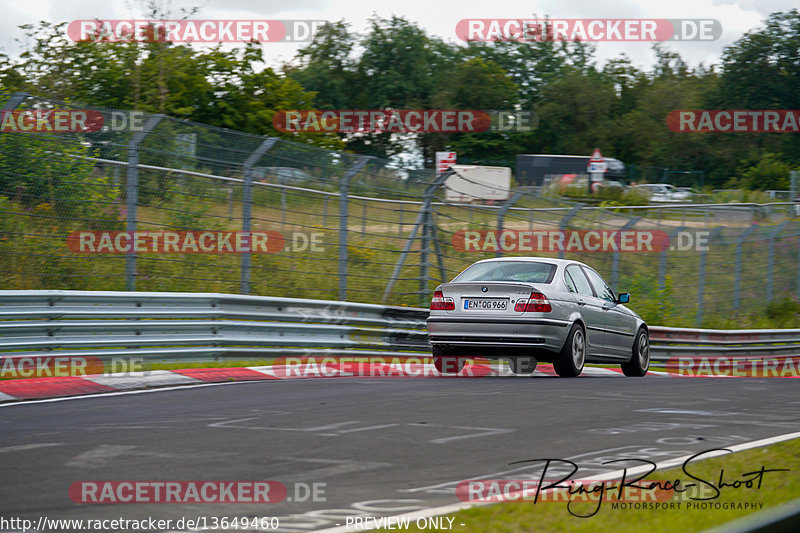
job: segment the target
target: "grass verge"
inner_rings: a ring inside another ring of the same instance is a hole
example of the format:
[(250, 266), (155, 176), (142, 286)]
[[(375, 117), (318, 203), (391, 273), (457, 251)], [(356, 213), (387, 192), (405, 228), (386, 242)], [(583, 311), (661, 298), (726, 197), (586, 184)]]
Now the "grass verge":
[[(611, 502), (606, 501), (595, 515), (588, 518), (579, 518), (569, 513), (566, 502), (512, 502), (472, 508), (446, 516), (453, 519), (453, 530), (461, 532), (482, 532), (486, 531), (510, 533), (575, 531), (584, 532), (612, 531), (616, 533), (639, 532), (646, 528), (648, 533), (669, 532), (693, 532), (724, 524), (755, 512), (759, 512), (800, 497), (800, 438), (789, 441), (690, 463), (688, 470), (699, 479), (711, 481), (716, 485), (722, 472), (726, 483), (753, 478), (749, 473), (760, 470), (763, 464), (765, 469), (790, 469), (784, 472), (765, 472), (760, 488), (743, 486), (739, 488), (723, 487), (719, 497), (705, 503), (729, 505), (733, 504), (756, 503), (756, 509), (694, 508), (687, 503), (702, 503), (672, 500), (676, 504), (674, 509), (614, 509)], [(684, 485), (693, 481), (679, 467), (657, 472), (645, 478), (651, 480), (680, 480)], [(570, 508), (577, 514), (590, 514), (597, 504), (593, 502), (577, 502)], [(414, 526), (408, 531), (423, 531)]]

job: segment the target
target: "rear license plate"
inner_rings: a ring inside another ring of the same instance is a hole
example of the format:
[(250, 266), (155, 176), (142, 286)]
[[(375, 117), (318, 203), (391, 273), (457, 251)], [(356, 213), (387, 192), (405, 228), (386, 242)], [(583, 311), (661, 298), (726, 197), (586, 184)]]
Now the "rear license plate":
[(508, 299), (493, 299), (473, 298), (463, 299), (463, 310), (507, 310)]

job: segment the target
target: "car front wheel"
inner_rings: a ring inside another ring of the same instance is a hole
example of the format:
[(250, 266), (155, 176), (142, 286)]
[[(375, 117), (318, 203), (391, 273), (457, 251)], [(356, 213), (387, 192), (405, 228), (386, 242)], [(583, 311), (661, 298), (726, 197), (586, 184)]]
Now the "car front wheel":
[(577, 377), (582, 371), (585, 363), (586, 349), (586, 340), (583, 327), (579, 324), (574, 324), (560, 353), (553, 365), (556, 373), (561, 377)]
[(642, 377), (646, 375), (649, 367), (650, 358), (649, 347), (649, 336), (647, 332), (644, 328), (640, 328), (635, 338), (632, 350), (632, 356), (629, 362), (621, 364), (621, 368), (625, 376), (632, 377)]

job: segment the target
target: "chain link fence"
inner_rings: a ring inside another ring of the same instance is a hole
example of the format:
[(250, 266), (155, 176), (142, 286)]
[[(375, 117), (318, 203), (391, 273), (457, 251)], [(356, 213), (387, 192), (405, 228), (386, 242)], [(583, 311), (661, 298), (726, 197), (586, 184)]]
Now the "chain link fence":
[[(436, 177), (433, 171), (396, 168), (387, 160), (334, 151), (277, 138), (263, 137), (151, 114), (92, 107), (94, 122), (82, 132), (49, 132), (43, 123), (22, 132), (19, 127), (31, 123), (36, 112), (60, 110), (87, 111), (78, 105), (17, 93), (0, 95), (4, 124), (0, 139), (0, 285), (4, 289), (62, 289), (215, 292), (342, 300), (427, 307), (433, 289), (478, 259), (503, 255), (536, 255), (573, 258), (591, 264), (610, 281), (614, 289), (633, 293), (631, 306), (652, 323), (676, 326), (704, 325), (713, 317), (763, 310), (768, 300), (800, 295), (800, 226), (791, 203), (622, 207), (607, 209), (543, 197), (530, 190), (516, 189), (508, 201), (493, 205), (447, 203), (442, 185), (446, 175)], [(588, 232), (607, 236), (624, 230), (668, 239), (663, 246), (626, 251), (612, 244), (598, 250), (586, 245)], [(550, 243), (558, 232), (566, 245), (574, 232), (583, 246), (542, 247), (537, 238)], [(147, 236), (139, 249), (134, 231)], [(28, 110), (29, 121), (19, 118)]]

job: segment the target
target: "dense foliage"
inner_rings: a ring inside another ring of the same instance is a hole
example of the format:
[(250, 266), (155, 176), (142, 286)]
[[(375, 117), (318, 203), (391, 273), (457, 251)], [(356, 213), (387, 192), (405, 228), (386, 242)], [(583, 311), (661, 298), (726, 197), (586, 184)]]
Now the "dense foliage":
[[(787, 171), (800, 163), (800, 135), (771, 133), (677, 133), (666, 127), (666, 116), (677, 109), (800, 109), (800, 11), (775, 13), (724, 51), (719, 65), (693, 67), (664, 45), (654, 45), (656, 63), (648, 70), (639, 69), (624, 55), (598, 65), (593, 45), (576, 42), (449, 42), (431, 35), (403, 17), (373, 18), (366, 35), (355, 34), (344, 21), (330, 23), (289, 63), (277, 70), (264, 68), (266, 47), (252, 43), (231, 50), (221, 46), (205, 49), (165, 42), (141, 43), (70, 42), (65, 35), (65, 23), (24, 26), (31, 44), (18, 59), (0, 55), (0, 88), (3, 92), (24, 90), (42, 96), (99, 106), (157, 112), (208, 124), (260, 134), (288, 137), (305, 142), (379, 156), (393, 156), (407, 151), (411, 142), (430, 168), (435, 150), (457, 150), (460, 161), (511, 164), (518, 153), (589, 154), (594, 146), (632, 166), (702, 171), (707, 186), (732, 186), (757, 189), (788, 188)], [(351, 135), (276, 132), (271, 122), (275, 111), (289, 109), (389, 109), (531, 109), (538, 117), (538, 126), (533, 132), (433, 133), (414, 135), (369, 134)]]

